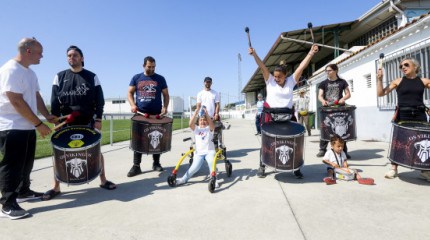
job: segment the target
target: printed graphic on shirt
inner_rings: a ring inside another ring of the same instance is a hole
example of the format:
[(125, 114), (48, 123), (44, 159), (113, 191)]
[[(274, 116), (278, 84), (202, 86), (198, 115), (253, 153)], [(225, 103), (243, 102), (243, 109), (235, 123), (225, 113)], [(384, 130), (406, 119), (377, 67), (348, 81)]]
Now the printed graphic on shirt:
[(208, 136), (209, 132), (205, 131), (206, 132), (201, 132), (201, 130), (198, 134), (199, 138), (200, 136), (202, 140), (206, 140), (204, 139)]
[(326, 99), (330, 104), (332, 104), (340, 98), (339, 93), (341, 92), (340, 85), (339, 83), (334, 83), (330, 84), (327, 84)]
[(83, 83), (81, 85), (76, 87), (74, 90), (66, 91), (61, 92), (61, 96), (86, 96), (88, 91), (91, 89), (85, 85), (87, 84)]
[(156, 89), (158, 85), (157, 81), (142, 81), (138, 82), (138, 91), (137, 98), (142, 102), (149, 102), (156, 98)]

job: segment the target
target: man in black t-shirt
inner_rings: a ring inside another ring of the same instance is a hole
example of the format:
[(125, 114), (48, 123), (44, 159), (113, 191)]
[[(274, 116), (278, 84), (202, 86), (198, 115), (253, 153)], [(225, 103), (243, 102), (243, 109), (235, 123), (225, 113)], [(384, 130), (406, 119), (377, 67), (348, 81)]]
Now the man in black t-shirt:
[[(104, 105), (104, 101), (103, 92), (97, 75), (83, 68), (84, 64), (84, 58), (81, 49), (75, 46), (70, 46), (67, 50), (67, 56), (68, 62), (71, 68), (58, 73), (55, 77), (52, 89), (51, 104), (51, 111), (53, 115), (60, 116), (64, 116), (70, 114), (74, 111), (79, 111), (79, 116), (75, 118), (73, 122), (66, 125), (87, 125), (101, 131), (102, 125), (102, 117)], [(105, 178), (105, 167), (103, 155), (101, 153), (101, 158), (102, 168), (100, 176), (101, 183), (100, 187), (105, 189), (112, 190), (116, 188), (115, 184)], [(54, 187), (43, 195), (42, 200), (49, 200), (60, 194), (60, 185), (58, 180), (54, 178)]]
[[(339, 104), (345, 104), (345, 101), (350, 98), (350, 92), (348, 87), (348, 83), (343, 79), (339, 78), (338, 73), (338, 68), (336, 64), (329, 64), (326, 68), (326, 72), (328, 79), (324, 80), (319, 86), (319, 92), (318, 99), (322, 104), (324, 106), (333, 105), (337, 100)], [(327, 147), (328, 141), (320, 140), (320, 149), (316, 157), (324, 157)], [(344, 146), (344, 151), (348, 159), (352, 157), (347, 153), (347, 147), (346, 142)], [(345, 96), (342, 94), (345, 93)]]

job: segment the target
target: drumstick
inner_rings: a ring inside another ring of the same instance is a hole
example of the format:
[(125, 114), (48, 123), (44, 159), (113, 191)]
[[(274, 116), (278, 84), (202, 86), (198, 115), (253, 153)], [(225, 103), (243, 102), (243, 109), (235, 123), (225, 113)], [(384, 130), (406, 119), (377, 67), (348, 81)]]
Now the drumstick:
[(313, 33), (312, 27), (312, 23), (310, 22), (308, 23), (308, 27), (309, 29), (311, 34), (312, 42), (315, 43), (315, 39)]
[(250, 38), (249, 29), (247, 26), (245, 29), (245, 31), (247, 34), (248, 39), (249, 47), (252, 47)]
[(383, 65), (383, 63), (384, 53), (381, 53), (379, 57), (380, 59), (380, 64), (379, 69), (382, 69)]
[(139, 111), (138, 112), (136, 108), (133, 112), (141, 115), (145, 117), (146, 118), (150, 117), (149, 116), (149, 114), (147, 113), (143, 113)]
[(51, 129), (55, 131), (64, 125), (72, 122), (75, 120), (75, 116), (72, 114), (70, 114), (65, 121), (61, 123), (53, 128)]
[(58, 121), (65, 118), (69, 117), (71, 114), (67, 115), (53, 119), (56, 121)]

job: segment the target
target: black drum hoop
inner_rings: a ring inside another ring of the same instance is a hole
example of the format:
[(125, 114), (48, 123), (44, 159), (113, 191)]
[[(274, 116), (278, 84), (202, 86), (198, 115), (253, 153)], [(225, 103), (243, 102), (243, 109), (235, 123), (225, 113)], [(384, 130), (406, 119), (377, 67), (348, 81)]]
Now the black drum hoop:
[(281, 138), (293, 138), (301, 136), (305, 134), (306, 132), (306, 130), (305, 130), (302, 132), (298, 134), (292, 135), (281, 135), (268, 133), (268, 132), (262, 129), (260, 130), (266, 135), (270, 137)]
[(321, 111), (330, 112), (336, 112), (342, 110), (351, 110), (349, 109), (355, 110), (356, 108), (356, 106), (354, 105), (333, 105), (331, 106), (321, 106), (320, 109)]
[[(425, 122), (413, 121), (401, 121), (397, 123), (393, 122), (392, 123), (393, 125), (406, 129), (412, 130), (416, 130), (430, 132), (430, 123)], [(412, 124), (416, 124), (424, 126), (426, 126), (429, 128), (425, 128), (418, 126), (414, 127), (410, 126), (406, 126), (402, 124), (408, 124), (408, 123)]]

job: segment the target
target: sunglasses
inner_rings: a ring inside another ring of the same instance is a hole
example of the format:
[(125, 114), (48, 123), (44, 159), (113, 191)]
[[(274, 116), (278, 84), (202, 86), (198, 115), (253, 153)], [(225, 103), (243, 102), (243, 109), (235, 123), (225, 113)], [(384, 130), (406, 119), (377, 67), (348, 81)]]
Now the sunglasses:
[(402, 64), (404, 65), (400, 64), (399, 67), (399, 69), (402, 69), (403, 66), (408, 67), (410, 66), (409, 63), (405, 62), (407, 63)]

